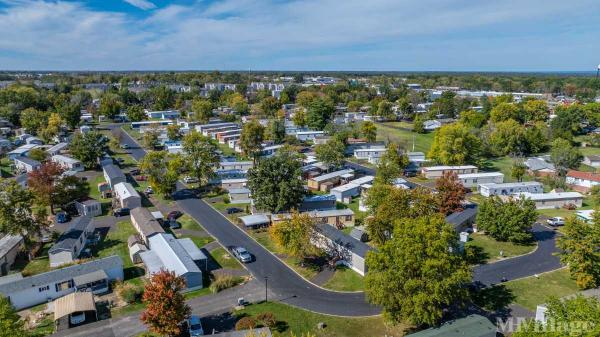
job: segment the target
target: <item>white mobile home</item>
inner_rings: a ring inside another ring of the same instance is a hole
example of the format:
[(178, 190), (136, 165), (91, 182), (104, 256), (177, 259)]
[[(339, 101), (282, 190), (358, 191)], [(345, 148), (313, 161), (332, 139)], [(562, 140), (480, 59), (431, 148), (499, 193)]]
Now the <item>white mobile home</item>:
[(532, 193), (543, 193), (543, 186), (540, 182), (531, 181), (529, 182), (505, 183), (486, 183), (478, 185), (478, 190), (481, 195), (487, 197), (498, 195), (512, 195), (512, 194), (525, 192)]
[(16, 157), (14, 160), (14, 164), (17, 171), (29, 173), (41, 167), (41, 163), (39, 161), (32, 159), (28, 157)]
[(137, 207), (141, 207), (141, 198), (138, 193), (130, 183), (119, 183), (114, 186), (114, 194), (118, 202), (122, 208), (126, 208), (133, 209)]
[(316, 228), (317, 237), (313, 243), (317, 246), (325, 250), (326, 254), (333, 255), (339, 259), (338, 263), (346, 266), (363, 276), (367, 273), (367, 268), (365, 261), (366, 255), (372, 248), (366, 244), (356, 239), (345, 234), (339, 230), (327, 224), (318, 224)]
[(76, 200), (74, 204), (80, 215), (88, 215), (94, 217), (102, 215), (102, 207), (100, 202), (90, 197), (89, 199), (77, 201)]
[(366, 184), (369, 184), (373, 182), (374, 178), (373, 176), (366, 176), (351, 181), (346, 184), (335, 187), (330, 190), (330, 193), (335, 196), (337, 201), (347, 203), (351, 202), (352, 198), (360, 195), (361, 187)]
[(157, 234), (164, 233), (164, 230), (158, 221), (147, 208), (137, 207), (130, 210), (130, 217), (132, 224), (137, 231), (144, 244), (148, 245), (149, 238)]
[(535, 202), (536, 209), (544, 209), (561, 208), (568, 205), (572, 205), (576, 207), (582, 207), (583, 195), (577, 192), (544, 193), (529, 193), (525, 192), (509, 196), (499, 196), (504, 200), (513, 197), (517, 198), (521, 196), (530, 199)]
[(238, 188), (242, 188), (246, 187), (247, 182), (247, 178), (235, 178), (233, 179), (225, 179), (221, 180), (221, 187), (226, 190), (228, 190)]
[(69, 171), (82, 172), (85, 170), (84, 166), (81, 161), (78, 160), (67, 156), (61, 155), (53, 155), (51, 158), (52, 161), (58, 164), (66, 170)]
[(497, 172), (478, 172), (480, 173), (463, 174), (459, 174), (458, 179), (466, 188), (477, 187), (478, 184), (492, 183), (496, 183), (498, 184), (503, 183), (504, 178), (504, 174)]
[(442, 177), (444, 173), (449, 172), (454, 172), (457, 174), (466, 174), (477, 173), (478, 171), (477, 167), (472, 165), (464, 165), (462, 166), (437, 166), (423, 167), (421, 170), (422, 174), (428, 179), (436, 179)]
[(301, 141), (314, 141), (316, 137), (324, 135), (324, 131), (297, 131), (295, 135), (296, 138)]
[(19, 252), (24, 248), (24, 238), (20, 235), (4, 235), (0, 240), (0, 275), (6, 275), (13, 265)]
[(67, 148), (69, 144), (62, 142), (64, 143), (59, 143), (47, 149), (46, 152), (51, 156), (57, 155), (61, 153), (63, 150)]
[(233, 189), (229, 189), (229, 194), (230, 202), (233, 204), (251, 203), (252, 201), (250, 194), (250, 190), (246, 188), (231, 188)]
[(176, 110), (156, 111), (151, 111), (145, 110), (145, 112), (148, 118), (153, 119), (175, 119), (180, 117), (180, 112)]
[(358, 148), (354, 150), (354, 157), (361, 160), (366, 160), (372, 164), (378, 164), (379, 160), (387, 150), (384, 146), (379, 147), (363, 148)]
[(73, 220), (68, 230), (63, 233), (55, 243), (48, 251), (50, 267), (56, 267), (76, 261), (86, 244), (87, 239), (93, 234), (95, 228), (91, 216), (81, 216)]
[(19, 147), (9, 152), (8, 153), (7, 155), (9, 159), (14, 159), (18, 157), (28, 156), (29, 151), (40, 146), (36, 144), (27, 144)]
[(573, 190), (583, 193), (588, 193), (593, 187), (600, 184), (600, 173), (583, 172), (579, 171), (571, 170), (567, 173), (565, 181)]
[(126, 178), (121, 169), (113, 164), (107, 164), (102, 167), (103, 169), (103, 173), (105, 180), (109, 185), (111, 189), (114, 189), (114, 186), (117, 184), (126, 182)]
[(220, 162), (219, 165), (218, 169), (221, 170), (236, 170), (247, 171), (253, 167), (253, 162), (251, 161), (233, 161), (229, 162)]

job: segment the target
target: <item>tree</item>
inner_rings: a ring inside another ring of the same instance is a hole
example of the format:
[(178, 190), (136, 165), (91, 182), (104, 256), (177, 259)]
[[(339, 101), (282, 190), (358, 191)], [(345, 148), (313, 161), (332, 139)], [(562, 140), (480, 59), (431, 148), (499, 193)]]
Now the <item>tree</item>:
[(119, 96), (113, 93), (105, 93), (100, 100), (100, 104), (99, 113), (109, 119), (113, 119), (120, 113), (121, 107), (121, 102)]
[(192, 101), (192, 120), (197, 121), (203, 123), (208, 123), (209, 119), (213, 116), (213, 111), (212, 113), (213, 107), (211, 101), (201, 98), (197, 98)]
[(43, 163), (39, 168), (29, 173), (28, 178), (28, 187), (34, 194), (38, 204), (43, 206), (50, 207), (53, 215), (54, 213), (53, 208), (53, 196), (56, 190), (56, 183), (60, 177), (64, 173), (64, 169), (57, 163), (50, 161)]
[(377, 129), (374, 123), (370, 121), (366, 121), (361, 124), (361, 132), (366, 139), (370, 142), (375, 142), (377, 134)]
[(396, 116), (394, 114), (392, 110), (393, 104), (387, 101), (383, 101), (378, 104), (376, 115), (381, 117), (385, 119), (386, 120), (391, 120), (395, 119)]
[(273, 213), (290, 210), (298, 207), (302, 200), (304, 195), (304, 187), (301, 177), (301, 165), (299, 159), (296, 154), (286, 149), (281, 149), (272, 157), (261, 160), (257, 165), (248, 171), (248, 187), (250, 190), (257, 209), (262, 210), (269, 211)]
[(432, 108), (432, 110), (440, 114), (442, 114), (450, 118), (454, 118), (457, 111), (455, 99), (456, 95), (454, 92), (448, 91), (444, 91), (441, 96), (434, 101)]
[(48, 112), (39, 110), (32, 108), (27, 108), (21, 112), (20, 120), (21, 126), (25, 128), (29, 132), (33, 134), (37, 134), (43, 128), (47, 125), (49, 116)]
[(546, 121), (550, 115), (550, 111), (546, 102), (542, 100), (529, 100), (523, 105), (524, 119), (525, 121), (529, 122), (542, 121)]
[(167, 129), (167, 136), (169, 140), (180, 140), (182, 136), (180, 129), (180, 126), (175, 124), (171, 124), (173, 125), (168, 125), (166, 129)]
[(71, 154), (77, 159), (81, 161), (87, 169), (92, 169), (98, 165), (98, 159), (108, 152), (108, 138), (97, 132), (92, 131), (84, 134), (82, 133), (76, 133), (73, 138), (69, 146)]
[(521, 112), (518, 106), (511, 103), (501, 103), (492, 108), (490, 115), (490, 120), (493, 122), (499, 122), (504, 121), (510, 119), (517, 121), (521, 121)]
[(285, 128), (285, 120), (281, 118), (275, 118), (270, 121), (268, 126), (267, 133), (268, 138), (276, 144), (281, 144), (284, 140), (286, 135)]
[(511, 169), (511, 176), (519, 182), (521, 182), (527, 170), (527, 168), (523, 161), (513, 161), (513, 163)]
[(244, 124), (241, 133), (239, 142), (242, 150), (245, 155), (253, 158), (255, 162), (262, 147), (262, 143), (264, 139), (264, 128), (259, 122), (255, 120), (251, 120), (250, 122)]
[(288, 255), (302, 259), (316, 255), (319, 250), (313, 245), (315, 233), (315, 224), (312, 218), (306, 213), (301, 214), (296, 211), (292, 211), (290, 218), (280, 221), (275, 222), (269, 229), (270, 236), (277, 246), (284, 250)]
[[(568, 218), (563, 229), (564, 236), (558, 238), (557, 245), (561, 250), (560, 257), (562, 263), (568, 266), (572, 278), (575, 279), (579, 288), (584, 289), (594, 288), (600, 286), (600, 249), (600, 229), (597, 228), (600, 226), (600, 217), (595, 214), (594, 219), (594, 223), (590, 224), (573, 217)], [(600, 213), (598, 207), (594, 213)]]
[(301, 128), (307, 125), (307, 117), (306, 112), (302, 109), (297, 110), (299, 111), (294, 112), (293, 116), (291, 118), (294, 125)]
[(411, 219), (405, 218), (398, 220), (393, 232), (393, 237), (374, 251), (368, 253), (366, 259), (369, 271), (365, 277), (365, 292), (370, 302), (383, 307), (384, 318), (394, 323), (409, 322), (416, 325), (427, 324), (432, 325), (438, 323), (442, 318), (444, 309), (451, 305), (460, 305), (467, 301), (468, 295), (467, 286), (471, 281), (471, 273), (469, 267), (460, 255), (455, 253), (458, 249), (457, 236), (452, 227), (446, 223), (441, 215)]
[(150, 93), (153, 98), (153, 109), (160, 111), (165, 110), (172, 108), (175, 102), (175, 92), (169, 88), (163, 85), (150, 89)]
[(28, 157), (34, 160), (41, 161), (39, 162), (46, 160), (48, 156), (48, 153), (41, 148), (32, 148), (28, 153)]
[(47, 142), (49, 142), (60, 133), (63, 122), (60, 116), (56, 113), (52, 113), (49, 117), (46, 126), (39, 130), (39, 136)]
[(0, 296), (0, 336), (4, 337), (21, 336), (29, 336), (29, 331), (25, 329), (24, 322), (21, 318), (19, 314), (15, 311), (9, 300), (5, 296)]
[(156, 127), (148, 127), (144, 132), (142, 136), (142, 143), (144, 147), (148, 149), (152, 149), (156, 148), (159, 144), (159, 140), (160, 130)]
[(149, 326), (151, 331), (161, 335), (172, 336), (179, 336), (182, 332), (181, 327), (181, 323), (191, 315), (191, 309), (185, 302), (185, 296), (180, 292), (186, 288), (185, 279), (181, 276), (176, 276), (175, 272), (161, 270), (160, 272), (154, 273), (144, 287), (143, 301), (146, 305), (146, 308), (140, 317), (143, 322)]
[(592, 204), (596, 207), (600, 207), (600, 185), (594, 185), (590, 190), (590, 197), (592, 201)]
[(62, 176), (54, 183), (56, 184), (54, 193), (52, 195), (52, 203), (57, 206), (64, 207), (72, 201), (84, 198), (89, 195), (90, 189), (89, 184), (85, 181), (76, 176)]
[(303, 108), (308, 109), (309, 106), (312, 101), (317, 98), (317, 94), (315, 92), (307, 91), (302, 91), (297, 94), (296, 99), (296, 104)]
[(532, 240), (531, 228), (537, 219), (537, 214), (534, 201), (522, 197), (518, 199), (512, 198), (504, 202), (497, 195), (486, 199), (479, 205), (477, 217), (477, 222), (478, 228), (486, 232), (492, 237), (500, 241), (506, 241), (518, 243), (524, 243)]
[(343, 164), (345, 151), (345, 146), (343, 142), (338, 139), (334, 137), (330, 139), (324, 144), (319, 144), (315, 146), (316, 159), (329, 166), (339, 167)]
[(41, 236), (42, 230), (47, 227), (43, 208), (35, 211), (32, 207), (35, 197), (31, 191), (19, 185), (15, 180), (9, 179), (0, 180), (0, 233), (6, 234), (21, 235), (25, 238), (26, 244), (32, 237)]
[(129, 121), (134, 122), (143, 120), (147, 117), (142, 106), (138, 104), (134, 104), (127, 107), (126, 114), (129, 120)]
[(335, 111), (335, 107), (333, 101), (327, 97), (318, 97), (313, 99), (310, 103), (308, 107), (307, 118), (307, 125), (311, 128), (318, 130), (322, 130), (329, 121), (331, 117)]
[(348, 111), (353, 112), (358, 112), (363, 105), (364, 105), (363, 102), (357, 101), (349, 101), (347, 105)]
[(578, 149), (571, 145), (569, 141), (564, 139), (558, 138), (551, 143), (551, 147), (550, 156), (553, 163), (558, 168), (562, 175), (565, 174), (567, 169), (570, 168), (574, 169), (578, 168), (582, 161), (583, 157), (581, 153)]
[(279, 102), (275, 97), (269, 96), (261, 100), (259, 104), (259, 107), (262, 113), (267, 116), (271, 117), (275, 116), (276, 112), (281, 108), (281, 104)]
[(168, 198), (172, 198), (172, 194), (176, 189), (176, 184), (185, 165), (184, 164), (182, 156), (170, 154), (165, 151), (149, 151), (140, 162), (140, 167), (143, 173), (147, 175), (151, 186), (155, 188), (160, 194)]
[(81, 107), (85, 105), (77, 103), (67, 103), (61, 105), (57, 108), (58, 114), (60, 117), (69, 128), (73, 129), (77, 127), (81, 121)]
[(428, 156), (437, 162), (444, 165), (459, 165), (476, 162), (479, 157), (481, 143), (478, 137), (473, 134), (463, 125), (459, 123), (455, 123), (443, 126), (435, 131), (434, 139), (430, 150)]
[(414, 120), (413, 127), (413, 132), (421, 134), (425, 133), (424, 124), (424, 123), (423, 119), (421, 115), (417, 115)]
[(437, 194), (439, 202), (439, 210), (441, 214), (448, 215), (463, 210), (463, 206), (462, 204), (465, 199), (465, 189), (455, 172), (451, 171), (443, 172), (443, 176), (436, 180), (435, 186), (438, 193)]
[(491, 153), (497, 156), (501, 156), (509, 154), (521, 156), (528, 153), (529, 144), (525, 133), (526, 131), (524, 127), (516, 121), (512, 119), (508, 119), (488, 125), (488, 127), (491, 131), (487, 140), (489, 144), (489, 149)]
[(407, 156), (401, 153), (399, 145), (395, 143), (389, 143), (386, 151), (379, 160), (375, 178), (375, 183), (392, 184), (395, 179), (401, 177), (404, 168), (409, 165), (409, 160)]
[(581, 125), (585, 118), (585, 114), (580, 104), (573, 104), (566, 107), (558, 105), (555, 110), (556, 117), (551, 120), (550, 125), (552, 132), (554, 138), (561, 138), (571, 140), (573, 136), (581, 132)]
[(244, 115), (248, 113), (249, 109), (248, 104), (246, 100), (243, 95), (239, 93), (234, 93), (229, 99), (229, 106), (235, 111), (239, 114)]
[(190, 171), (190, 173), (193, 177), (197, 178), (201, 185), (208, 183), (209, 179), (213, 177), (215, 173), (215, 167), (219, 162), (218, 146), (213, 139), (204, 136), (196, 131), (192, 131), (183, 138), (182, 146), (184, 154), (184, 159)]

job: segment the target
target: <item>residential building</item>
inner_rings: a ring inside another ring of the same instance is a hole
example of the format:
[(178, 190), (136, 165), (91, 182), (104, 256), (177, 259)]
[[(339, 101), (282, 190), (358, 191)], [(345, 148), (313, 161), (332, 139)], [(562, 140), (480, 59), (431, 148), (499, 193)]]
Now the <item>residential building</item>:
[(237, 178), (233, 179), (225, 179), (221, 180), (221, 188), (222, 188), (229, 191), (231, 189), (237, 189), (246, 187), (247, 183), (247, 179), (245, 178)]
[(272, 157), (279, 149), (283, 147), (283, 145), (270, 145), (268, 146), (264, 146), (260, 152), (259, 155), (261, 157)]
[(15, 169), (20, 172), (24, 172), (29, 173), (41, 167), (41, 163), (39, 161), (32, 159), (28, 157), (15, 157), (14, 160)]
[(55, 145), (54, 145), (46, 150), (46, 153), (48, 153), (48, 155), (52, 156), (61, 154), (61, 152), (67, 148), (69, 144), (65, 142), (62, 142)]
[(36, 144), (25, 144), (7, 153), (8, 158), (12, 160), (13, 160), (18, 157), (23, 157), (28, 155), (29, 151), (30, 151), (35, 148), (36, 148), (40, 146)]
[(344, 179), (348, 180), (354, 177), (354, 171), (351, 169), (345, 169), (318, 176), (308, 179), (307, 185), (310, 190), (323, 191), (327, 192), (333, 187), (337, 185)]
[(0, 240), (0, 275), (6, 275), (13, 265), (18, 255), (24, 247), (24, 238), (20, 235), (4, 235)]
[(115, 185), (113, 189), (114, 195), (120, 207), (132, 209), (137, 207), (141, 207), (141, 197), (135, 189), (130, 183), (123, 182)]
[[(186, 286), (188, 290), (198, 289), (203, 287), (203, 281), (202, 272), (197, 265), (192, 256), (200, 256), (197, 251), (189, 252), (187, 249), (191, 248), (181, 244), (172, 234), (160, 233), (150, 237), (148, 241), (150, 250), (140, 253), (140, 256), (146, 268), (148, 276), (163, 270), (174, 272), (178, 276), (182, 276), (186, 282)], [(199, 249), (194, 245), (195, 249)]]
[(452, 226), (457, 233), (463, 232), (475, 222), (477, 214), (477, 204), (467, 204), (462, 211), (455, 212), (445, 217), (446, 222)]
[(436, 179), (442, 177), (444, 173), (450, 172), (454, 172), (457, 174), (470, 174), (478, 172), (478, 167), (471, 165), (465, 165), (461, 166), (437, 166), (423, 167), (421, 170), (422, 174), (428, 179)]
[(524, 197), (530, 199), (534, 201), (537, 209), (544, 209), (561, 208), (567, 206), (582, 207), (583, 197), (580, 193), (576, 192), (568, 192), (534, 193), (522, 192), (524, 193), (519, 193), (512, 196), (500, 196), (504, 201), (512, 197), (515, 198)]
[(299, 131), (295, 133), (295, 136), (298, 140), (303, 141), (309, 141), (314, 142), (316, 137), (324, 135), (324, 131)]
[(301, 212), (315, 211), (317, 210), (321, 211), (326, 210), (331, 210), (336, 209), (336, 197), (333, 195), (315, 195), (313, 196), (309, 196), (304, 198), (299, 208), (300, 213)]
[(364, 148), (359, 148), (354, 150), (353, 156), (357, 159), (362, 160), (366, 160), (372, 164), (378, 164), (379, 160), (387, 150), (384, 145), (380, 147)]
[(353, 197), (359, 196), (361, 191), (361, 186), (372, 183), (375, 177), (372, 176), (366, 176), (356, 179), (350, 181), (346, 184), (335, 187), (330, 190), (330, 193), (335, 196), (336, 200), (347, 204), (351, 203)]
[(153, 111), (145, 110), (145, 113), (149, 119), (163, 119), (161, 120), (170, 119), (176, 119), (180, 117), (181, 115), (179, 111), (175, 110), (157, 111)]
[(36, 145), (43, 145), (44, 143), (40, 138), (31, 136), (32, 137), (27, 137), (25, 140), (26, 144), (31, 145), (35, 144)]
[(69, 171), (82, 172), (85, 170), (84, 166), (81, 161), (78, 160), (67, 156), (61, 155), (53, 155), (51, 158), (52, 161), (58, 164), (66, 170)]
[(441, 127), (442, 125), (442, 123), (440, 121), (436, 120), (427, 120), (423, 122), (423, 127), (425, 131), (433, 131)]
[[(354, 212), (350, 209), (335, 209), (331, 210), (321, 210), (306, 212), (303, 214), (308, 214), (316, 223), (323, 224), (327, 224), (333, 227), (342, 228), (354, 226), (355, 222)], [(271, 217), (271, 221), (275, 223), (289, 219), (292, 215), (287, 213), (285, 214), (273, 214)]]
[(252, 199), (250, 195), (250, 190), (247, 188), (243, 187), (241, 188), (235, 188), (229, 189), (229, 195), (230, 203), (234, 204), (251, 203)]
[(95, 227), (91, 216), (81, 216), (73, 219), (69, 227), (57, 240), (48, 252), (50, 264), (52, 268), (75, 262), (86, 244), (89, 237), (93, 235)]
[[(122, 183), (126, 183), (126, 178), (124, 174), (120, 168), (115, 165), (111, 163), (112, 164), (107, 164), (102, 166), (103, 172), (104, 177), (110, 188), (113, 189), (116, 184)], [(111, 161), (112, 163), (112, 158)]]
[(157, 234), (164, 233), (164, 230), (159, 222), (152, 214), (147, 208), (137, 207), (130, 210), (130, 217), (132, 224), (137, 231), (142, 241), (147, 245), (150, 237)]
[(211, 123), (199, 125), (194, 126), (197, 132), (199, 132), (206, 136), (207, 134), (208, 136), (208, 131), (225, 127), (231, 127), (232, 130), (235, 127), (239, 128), (239, 125), (235, 123), (229, 122), (221, 122), (217, 123)]
[(219, 165), (218, 170), (236, 170), (247, 171), (253, 167), (254, 163), (251, 161), (223, 161), (225, 162), (220, 162)]
[(525, 192), (532, 193), (543, 193), (543, 184), (535, 181), (530, 181), (528, 182), (504, 183), (484, 183), (478, 185), (478, 192), (483, 196), (488, 197), (498, 195), (512, 195), (512, 194)]
[(496, 325), (491, 323), (486, 317), (474, 314), (473, 314), (466, 317), (449, 321), (444, 323), (438, 327), (434, 327), (407, 335), (407, 337), (462, 337), (466, 336), (471, 337), (497, 337), (496, 333), (497, 329)]
[(583, 193), (588, 193), (593, 186), (600, 185), (600, 173), (594, 173), (571, 170), (568, 171), (565, 179), (565, 183), (571, 188), (576, 191)]
[(600, 167), (600, 155), (589, 155), (584, 157), (583, 163), (589, 166), (596, 167), (596, 168)]
[(172, 125), (174, 121), (168, 120), (151, 120), (147, 121), (143, 121), (133, 122), (131, 124), (131, 128), (137, 130), (139, 130), (146, 127), (153, 126), (164, 127), (168, 125)]
[(326, 253), (339, 259), (338, 263), (346, 266), (363, 276), (367, 273), (367, 267), (365, 263), (366, 253), (374, 249), (373, 248), (333, 227), (326, 224), (317, 224), (316, 229), (317, 237), (313, 243), (317, 246), (325, 250)]
[(498, 184), (503, 183), (504, 178), (504, 174), (500, 172), (478, 172), (480, 173), (460, 174), (458, 176), (458, 180), (462, 183), (465, 188), (469, 188), (476, 187), (480, 184), (492, 183), (496, 183)]
[(27, 277), (23, 277), (20, 273), (10, 275), (0, 278), (0, 293), (8, 299), (15, 309), (19, 310), (47, 302), (77, 291), (91, 290), (95, 294), (103, 293), (108, 291), (110, 282), (124, 279), (123, 270), (123, 262), (119, 256), (115, 255), (98, 259)]
[(92, 217), (101, 216), (102, 214), (102, 206), (100, 202), (92, 198), (90, 198), (83, 200), (75, 201), (74, 204), (77, 210), (80, 215), (88, 215)]
[(533, 176), (540, 177), (551, 176), (555, 176), (557, 173), (555, 166), (551, 163), (544, 157), (534, 157), (532, 158), (528, 158), (524, 163), (528, 170), (528, 173)]
[(422, 166), (423, 163), (427, 162), (425, 155), (423, 152), (408, 152), (407, 155), (409, 162), (417, 164), (418, 166)]

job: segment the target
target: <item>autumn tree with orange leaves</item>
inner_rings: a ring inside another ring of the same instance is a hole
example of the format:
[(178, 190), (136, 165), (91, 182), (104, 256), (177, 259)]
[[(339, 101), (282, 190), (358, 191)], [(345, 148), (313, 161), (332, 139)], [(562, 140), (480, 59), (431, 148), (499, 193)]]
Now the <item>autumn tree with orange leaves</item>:
[(141, 320), (148, 325), (151, 331), (161, 335), (170, 336), (175, 336), (181, 334), (181, 323), (191, 315), (191, 309), (185, 302), (185, 298), (181, 292), (186, 286), (184, 278), (166, 270), (161, 270), (160, 272), (154, 273), (144, 288), (143, 301), (146, 305), (146, 309), (141, 316)]
[(34, 194), (38, 203), (42, 206), (49, 206), (54, 215), (53, 203), (53, 196), (56, 190), (56, 183), (60, 177), (64, 170), (58, 163), (50, 161), (46, 161), (37, 169), (29, 173), (27, 184), (29, 188)]
[(438, 193), (439, 211), (445, 215), (464, 210), (462, 202), (465, 200), (465, 190), (463, 184), (458, 180), (458, 176), (455, 172), (447, 171), (437, 180), (435, 186)]

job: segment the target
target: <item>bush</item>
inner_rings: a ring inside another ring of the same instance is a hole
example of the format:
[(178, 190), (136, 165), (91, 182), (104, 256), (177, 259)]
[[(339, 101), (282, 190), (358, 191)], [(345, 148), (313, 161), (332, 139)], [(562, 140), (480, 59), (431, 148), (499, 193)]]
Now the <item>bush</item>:
[(223, 197), (223, 201), (225, 204), (229, 204), (231, 201), (229, 197), (230, 196), (225, 196)]
[(125, 302), (130, 304), (140, 301), (143, 294), (143, 289), (134, 285), (120, 282), (115, 285), (115, 290), (119, 298)]
[(277, 322), (275, 317), (273, 313), (269, 312), (265, 312), (258, 315), (257, 316), (257, 320), (262, 322), (267, 327), (271, 328), (275, 327), (275, 326)]
[(254, 329), (256, 326), (256, 321), (251, 317), (242, 317), (235, 325), (235, 329), (239, 331), (242, 330), (247, 330)]
[(210, 288), (211, 292), (216, 293), (221, 291), (232, 287), (237, 285), (241, 281), (240, 278), (233, 277), (228, 275), (218, 275), (215, 279), (210, 285), (209, 290)]

